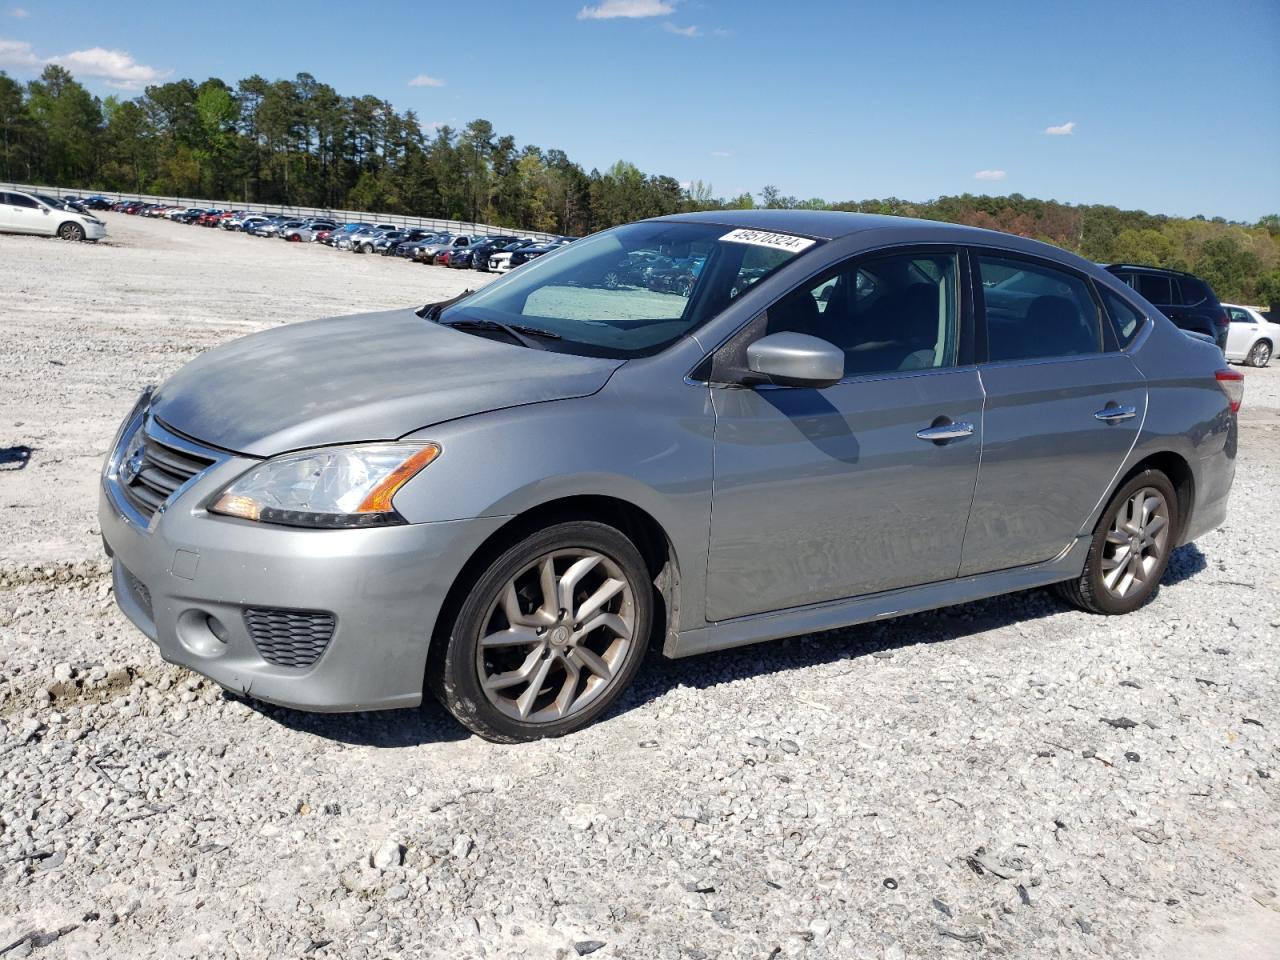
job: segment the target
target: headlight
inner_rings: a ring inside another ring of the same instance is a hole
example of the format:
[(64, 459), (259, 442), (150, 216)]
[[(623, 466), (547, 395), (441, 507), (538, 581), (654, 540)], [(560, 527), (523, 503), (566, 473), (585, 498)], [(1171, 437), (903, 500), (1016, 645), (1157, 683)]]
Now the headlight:
[(392, 506), (392, 498), (405, 483), (440, 455), (440, 446), (428, 443), (387, 443), (322, 449), (277, 457), (256, 465), (225, 488), (209, 508), (211, 512), (244, 519), (302, 527), (343, 528), (380, 526), (405, 522)]

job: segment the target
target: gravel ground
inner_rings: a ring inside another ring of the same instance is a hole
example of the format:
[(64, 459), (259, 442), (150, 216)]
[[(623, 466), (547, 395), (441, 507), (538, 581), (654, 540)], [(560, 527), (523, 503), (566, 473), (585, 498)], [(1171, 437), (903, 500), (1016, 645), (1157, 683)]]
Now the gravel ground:
[(327, 717), (247, 704), (161, 659), (115, 609), (94, 523), (96, 475), (106, 445), (137, 390), (213, 344), (273, 323), (440, 298), (479, 276), (112, 215), (109, 243), (90, 246), (0, 235), (0, 354), (4, 359), (0, 483), (7, 536), (0, 546), (0, 957), (615, 957), (652, 958), (1271, 957), (1280, 938), (1280, 688), (1280, 527), (1273, 518), (1280, 481), (1280, 369), (1248, 370), (1239, 469), (1230, 526), (1178, 551), (1157, 600), (1125, 619), (1085, 616), (1040, 590), (843, 631), (648, 667), (606, 721), (564, 740), (504, 748), (467, 736), (441, 709)]

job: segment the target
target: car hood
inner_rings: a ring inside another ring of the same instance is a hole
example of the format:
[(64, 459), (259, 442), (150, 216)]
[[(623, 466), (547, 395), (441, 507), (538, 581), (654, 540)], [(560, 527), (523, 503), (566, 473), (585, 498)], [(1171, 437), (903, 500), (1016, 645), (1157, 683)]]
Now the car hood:
[(590, 395), (600, 390), (623, 361), (538, 350), (440, 326), (405, 309), (292, 324), (245, 337), (203, 354), (182, 368), (156, 391), (151, 410), (166, 425), (201, 442), (246, 455), (267, 456), (311, 446), (394, 439), (441, 422), (514, 406)]

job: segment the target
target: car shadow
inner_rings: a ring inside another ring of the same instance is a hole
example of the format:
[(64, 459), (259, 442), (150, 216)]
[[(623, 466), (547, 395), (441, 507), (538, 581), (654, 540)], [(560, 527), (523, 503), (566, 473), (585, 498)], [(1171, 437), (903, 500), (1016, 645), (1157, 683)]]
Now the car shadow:
[[(762, 675), (865, 658), (892, 659), (897, 649), (949, 641), (1019, 623), (1027, 623), (1076, 609), (1049, 588), (1038, 588), (889, 619), (674, 660), (653, 656), (611, 715), (628, 712), (680, 686), (706, 688)], [(1195, 544), (1188, 544), (1174, 550), (1160, 586), (1172, 587), (1207, 569), (1206, 557)]]
[(29, 464), (31, 456), (34, 451), (32, 447), (25, 445), (19, 445), (0, 449), (0, 471), (16, 471), (24, 469)]
[(291, 730), (354, 746), (368, 746), (382, 748), (400, 748), (464, 740), (473, 735), (428, 694), (422, 708), (344, 713), (311, 713), (241, 698), (224, 690), (224, 698), (239, 700), (265, 718)]
[[(652, 655), (631, 686), (603, 719), (616, 717), (643, 706), (682, 686), (702, 689), (774, 673), (865, 658), (890, 659), (902, 648), (949, 641), (1019, 623), (1027, 623), (1074, 609), (1051, 590), (1039, 588), (879, 621), (674, 660)], [(245, 699), (225, 690), (223, 697), (242, 701), (263, 717), (292, 730), (351, 745), (384, 748), (400, 748), (469, 739), (472, 735), (429, 695), (421, 708), (349, 713), (310, 713)], [(1194, 543), (1175, 549), (1161, 586), (1175, 586), (1207, 569), (1207, 559)]]

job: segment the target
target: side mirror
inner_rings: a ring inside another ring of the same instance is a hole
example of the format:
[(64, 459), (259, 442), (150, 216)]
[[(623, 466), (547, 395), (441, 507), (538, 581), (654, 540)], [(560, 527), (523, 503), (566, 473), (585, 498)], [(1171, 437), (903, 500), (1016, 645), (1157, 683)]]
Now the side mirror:
[(784, 386), (822, 388), (837, 384), (844, 376), (845, 355), (842, 350), (829, 342), (813, 336), (792, 332), (782, 332), (763, 337), (748, 346), (746, 352), (748, 369), (764, 382)]

